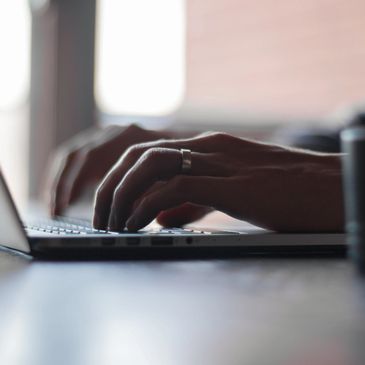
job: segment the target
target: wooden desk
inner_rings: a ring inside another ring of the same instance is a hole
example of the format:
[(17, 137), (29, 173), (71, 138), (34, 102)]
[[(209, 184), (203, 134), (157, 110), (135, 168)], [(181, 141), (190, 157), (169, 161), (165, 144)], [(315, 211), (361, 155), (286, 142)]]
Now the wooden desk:
[(88, 364), (107, 365), (111, 364), (146, 365), (212, 365), (216, 364), (233, 365), (361, 365), (365, 363), (365, 300), (362, 296), (362, 283), (353, 275), (351, 263), (344, 259), (256, 259), (166, 262), (38, 262), (0, 251), (0, 365), (55, 365)]

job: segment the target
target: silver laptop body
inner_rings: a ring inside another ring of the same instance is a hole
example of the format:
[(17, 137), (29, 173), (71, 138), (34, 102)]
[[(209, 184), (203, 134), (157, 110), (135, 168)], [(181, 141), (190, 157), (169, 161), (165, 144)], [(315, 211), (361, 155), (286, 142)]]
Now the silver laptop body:
[(196, 258), (205, 257), (225, 257), (268, 254), (289, 255), (317, 254), (344, 255), (346, 252), (345, 235), (333, 233), (312, 234), (308, 233), (292, 233), (288, 234), (271, 232), (259, 229), (241, 230), (207, 230), (188, 228), (146, 230), (135, 233), (118, 233), (94, 230), (88, 221), (70, 219), (61, 217), (55, 220), (45, 219), (37, 219), (30, 223), (22, 222), (3, 175), (0, 170), (0, 245), (15, 250), (41, 258), (53, 259), (105, 258), (147, 258), (182, 257)]

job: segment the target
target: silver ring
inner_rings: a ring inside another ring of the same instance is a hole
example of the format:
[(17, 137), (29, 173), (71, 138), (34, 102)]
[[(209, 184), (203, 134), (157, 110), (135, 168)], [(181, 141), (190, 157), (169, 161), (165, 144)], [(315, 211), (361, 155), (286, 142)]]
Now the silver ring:
[(182, 165), (181, 169), (184, 174), (190, 173), (192, 166), (192, 157), (191, 150), (187, 149), (180, 149), (180, 150), (182, 157)]

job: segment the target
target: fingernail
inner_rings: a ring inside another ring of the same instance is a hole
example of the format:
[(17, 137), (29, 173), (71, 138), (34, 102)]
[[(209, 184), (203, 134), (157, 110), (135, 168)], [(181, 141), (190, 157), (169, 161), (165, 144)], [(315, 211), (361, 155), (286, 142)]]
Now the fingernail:
[(100, 228), (100, 220), (98, 215), (94, 215), (93, 220), (93, 226), (96, 228)]
[(53, 207), (52, 212), (52, 218), (56, 218), (54, 217), (61, 215), (61, 209), (58, 205), (58, 207), (54, 206), (56, 207)]
[(53, 217), (54, 217), (55, 208), (53, 204), (52, 204), (48, 206), (48, 211), (50, 216)]
[(136, 230), (137, 226), (137, 220), (135, 216), (132, 216), (127, 220), (126, 225), (127, 229), (130, 230)]
[(63, 199), (59, 202), (58, 209), (57, 208), (58, 212), (55, 214), (60, 215), (61, 215), (61, 214), (67, 207), (67, 203), (65, 199)]
[(118, 231), (119, 228), (115, 218), (116, 217), (112, 216), (109, 218), (108, 225), (108, 229), (112, 231)]

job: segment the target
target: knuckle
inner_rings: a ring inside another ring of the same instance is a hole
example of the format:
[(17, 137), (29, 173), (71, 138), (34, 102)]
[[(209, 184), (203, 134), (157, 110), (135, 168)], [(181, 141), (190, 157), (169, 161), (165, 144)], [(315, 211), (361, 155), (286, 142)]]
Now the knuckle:
[(97, 189), (95, 193), (95, 201), (98, 202), (103, 201), (108, 195), (108, 191), (104, 184), (101, 184)]
[(70, 149), (63, 147), (59, 147), (56, 151), (55, 156), (56, 160), (64, 163), (67, 164), (71, 163), (71, 161), (75, 159), (75, 158), (79, 153), (79, 149)]
[(69, 153), (71, 154), (64, 155), (59, 159), (60, 163), (65, 165), (66, 166), (70, 165), (75, 159), (77, 155), (76, 153)]
[(231, 137), (230, 139), (231, 136), (226, 133), (222, 132), (214, 132), (211, 136), (215, 141), (220, 142), (230, 141)]
[(201, 138), (205, 137), (209, 137), (214, 134), (218, 132), (210, 131), (205, 131), (200, 133), (196, 136)]
[(123, 190), (124, 190), (122, 185), (118, 185), (114, 190), (113, 195), (113, 201), (118, 202), (120, 202), (122, 200), (123, 194)]
[(138, 124), (134, 123), (130, 124), (125, 130), (125, 132), (132, 133), (134, 133), (142, 130), (140, 126)]
[(142, 156), (141, 157), (143, 163), (156, 163), (160, 161), (163, 153), (163, 151), (161, 148), (153, 147), (154, 148), (149, 148), (143, 152)]
[(127, 148), (127, 149), (125, 153), (125, 157), (127, 161), (130, 161), (138, 159), (138, 158), (141, 154), (142, 147), (138, 144), (136, 144)]
[(89, 160), (93, 158), (94, 156), (94, 149), (90, 147), (84, 147), (80, 152), (81, 157), (85, 160)]

